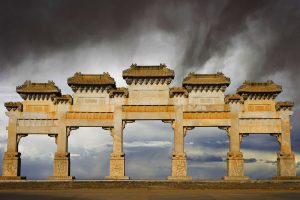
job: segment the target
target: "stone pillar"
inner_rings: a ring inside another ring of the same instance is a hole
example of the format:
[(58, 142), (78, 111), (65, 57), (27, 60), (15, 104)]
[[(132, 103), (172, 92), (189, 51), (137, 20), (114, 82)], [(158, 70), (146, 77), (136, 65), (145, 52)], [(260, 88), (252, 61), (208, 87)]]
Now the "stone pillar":
[(68, 151), (68, 136), (70, 135), (71, 127), (67, 127), (62, 125), (59, 128), (59, 132), (55, 137), (56, 142), (57, 146), (57, 150), (55, 154), (54, 160), (53, 171), (53, 176), (49, 176), (48, 179), (61, 180), (71, 180), (75, 178), (76, 177), (70, 176), (70, 154)]
[(172, 124), (172, 127), (174, 131), (174, 150), (172, 156), (172, 167), (171, 176), (168, 177), (169, 180), (191, 180), (192, 178), (193, 177), (187, 176), (187, 166), (186, 155), (184, 151), (184, 140), (185, 134), (187, 130), (186, 127), (183, 127), (183, 112), (182, 105), (177, 105), (179, 106), (176, 106), (175, 120)]
[(122, 117), (122, 107), (121, 105), (117, 105), (115, 106), (114, 119), (114, 127), (109, 128), (109, 131), (110, 129), (113, 140), (113, 148), (112, 153), (110, 156), (110, 175), (105, 177), (106, 179), (119, 180), (127, 180), (130, 178), (127, 176), (125, 176), (125, 154), (123, 151), (123, 130), (125, 127), (126, 122), (122, 120), (121, 115)]
[(222, 177), (225, 180), (246, 180), (250, 178), (245, 176), (244, 175), (244, 163), (243, 154), (240, 150), (241, 134), (240, 136), (239, 129), (239, 120), (240, 102), (229, 102), (230, 109), (231, 115), (230, 119), (231, 121), (231, 125), (227, 130), (229, 138), (229, 151), (227, 154), (227, 176)]
[(290, 117), (292, 113), (290, 110), (283, 110), (279, 111), (281, 118), (281, 124), (282, 130), (281, 134), (278, 135), (278, 141), (280, 145), (280, 151), (277, 155), (277, 176), (273, 178), (275, 179), (292, 179), (296, 178), (296, 171), (295, 158), (294, 153), (293, 153), (291, 148), (290, 131), (291, 127), (290, 122)]
[(2, 164), (2, 175), (0, 178), (0, 180), (17, 180), (24, 179), (27, 177), (22, 177), (20, 176), (21, 172), (21, 153), (18, 152), (18, 144), (20, 140), (23, 135), (17, 135), (17, 112), (11, 111), (6, 113), (6, 114), (9, 118), (8, 127), (7, 126), (8, 133), (7, 150), (4, 154)]

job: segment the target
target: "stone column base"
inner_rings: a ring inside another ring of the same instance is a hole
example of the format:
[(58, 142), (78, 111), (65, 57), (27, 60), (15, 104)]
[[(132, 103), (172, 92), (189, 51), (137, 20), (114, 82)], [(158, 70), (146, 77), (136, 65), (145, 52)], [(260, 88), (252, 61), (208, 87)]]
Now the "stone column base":
[[(54, 168), (53, 166), (54, 171), (53, 176), (50, 176), (49, 179), (70, 179), (70, 154), (66, 152), (67, 153), (55, 153), (54, 164)], [(59, 178), (60, 177), (62, 178)]]
[(17, 152), (5, 152), (3, 157), (2, 168), (2, 176), (5, 177), (20, 177), (21, 161), (21, 153)]
[(51, 180), (73, 180), (76, 178), (73, 176), (49, 176), (48, 179)]
[(277, 156), (277, 177), (295, 177), (296, 175), (296, 170), (295, 157), (293, 153), (287, 154), (282, 153), (278, 153)]
[(24, 180), (27, 178), (24, 176), (0, 176), (0, 180)]
[(240, 152), (228, 152), (227, 155), (227, 176), (224, 176), (223, 179), (226, 180), (247, 180), (250, 178), (245, 176), (244, 175), (244, 163), (243, 154)]
[(173, 153), (172, 158), (172, 175), (167, 177), (168, 180), (191, 180), (192, 178), (191, 176), (187, 176), (187, 169), (186, 154), (184, 153)]
[(110, 157), (110, 175), (105, 177), (105, 179), (118, 180), (127, 180), (130, 178), (127, 176), (125, 176), (125, 154), (123, 153), (112, 153)]

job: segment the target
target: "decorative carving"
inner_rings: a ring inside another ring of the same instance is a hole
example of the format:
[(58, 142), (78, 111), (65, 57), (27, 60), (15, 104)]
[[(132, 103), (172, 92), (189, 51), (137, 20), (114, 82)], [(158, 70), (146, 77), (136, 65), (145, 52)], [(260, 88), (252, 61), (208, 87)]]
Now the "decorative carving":
[(27, 137), (29, 135), (27, 134), (17, 134), (17, 146), (19, 143), (21, 138), (23, 137)]
[(114, 113), (112, 112), (67, 112), (66, 117), (68, 119), (80, 119), (97, 120), (104, 120), (104, 119), (108, 120), (112, 120), (114, 117)]
[(58, 126), (58, 119), (18, 119), (17, 121), (17, 125), (19, 126), (30, 127), (54, 127)]
[(129, 106), (123, 106), (122, 109), (123, 112), (174, 112), (174, 106), (172, 105), (131, 105)]
[(248, 135), (250, 134), (241, 133), (240, 135), (239, 133), (240, 139), (240, 143), (242, 143), (244, 137), (250, 136)]
[(196, 127), (189, 127), (185, 126), (184, 128), (183, 126), (183, 136), (185, 137), (188, 130), (192, 130)]
[(183, 118), (186, 119), (229, 119), (230, 117), (230, 112), (184, 112), (183, 114)]
[(280, 133), (273, 133), (269, 135), (272, 135), (270, 136), (276, 137), (277, 141), (278, 141), (279, 145), (281, 145), (282, 139), (282, 137)]
[(20, 102), (6, 102), (4, 105), (8, 111), (22, 111), (23, 107), (23, 104)]

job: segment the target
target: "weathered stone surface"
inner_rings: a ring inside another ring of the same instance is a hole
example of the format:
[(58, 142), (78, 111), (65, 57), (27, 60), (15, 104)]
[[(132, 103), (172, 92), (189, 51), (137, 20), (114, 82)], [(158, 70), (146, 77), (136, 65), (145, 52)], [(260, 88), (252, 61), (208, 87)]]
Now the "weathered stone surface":
[(182, 81), (182, 87), (168, 87), (176, 74), (164, 64), (154, 66), (139, 66), (135, 64), (128, 69), (123, 71), (123, 77), (128, 84), (128, 88), (117, 88), (115, 81), (108, 73), (98, 74), (85, 74), (77, 73), (72, 77), (68, 79), (68, 84), (74, 91), (74, 95), (62, 95), (58, 87), (51, 80), (47, 83), (34, 83), (27, 81), (22, 85), (17, 87), (17, 91), (25, 101), (19, 102), (9, 102), (5, 104), (7, 110), (6, 114), (9, 118), (7, 130), (8, 136), (7, 151), (4, 155), (2, 165), (2, 179), (20, 179), (20, 153), (18, 153), (18, 145), (21, 138), (30, 134), (45, 134), (55, 138), (57, 149), (54, 160), (54, 168), (53, 175), (48, 179), (71, 180), (75, 177), (70, 176), (70, 158), (68, 150), (68, 137), (71, 131), (79, 127), (101, 127), (110, 131), (113, 141), (113, 148), (110, 160), (110, 173), (107, 179), (130, 179), (125, 174), (125, 155), (123, 151), (123, 130), (127, 123), (139, 120), (159, 120), (171, 124), (174, 131), (174, 144), (171, 173), (168, 180), (188, 180), (192, 179), (187, 174), (187, 164), (184, 146), (184, 139), (189, 130), (195, 127), (218, 127), (226, 131), (229, 138), (229, 149), (227, 157), (227, 174), (223, 179), (228, 180), (245, 180), (249, 178), (244, 176), (244, 160), (240, 147), (243, 137), (250, 134), (269, 134), (276, 137), (280, 147), (277, 163), (277, 179), (289, 178), (296, 179), (295, 157), (291, 148), (290, 117), (292, 113), (293, 102), (276, 102), (275, 97), (282, 91), (282, 87), (270, 81), (259, 83), (246, 82), (239, 88), (235, 94), (224, 95), (225, 90), (230, 83), (230, 79), (221, 73), (211, 74), (199, 74), (191, 73)]

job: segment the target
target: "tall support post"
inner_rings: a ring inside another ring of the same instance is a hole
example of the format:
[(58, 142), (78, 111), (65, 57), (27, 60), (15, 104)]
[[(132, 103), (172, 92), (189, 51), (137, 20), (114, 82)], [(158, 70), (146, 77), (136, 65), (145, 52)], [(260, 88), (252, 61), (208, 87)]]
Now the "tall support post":
[(68, 136), (70, 135), (71, 127), (67, 127), (62, 123), (59, 128), (59, 132), (56, 136), (55, 134), (55, 139), (57, 146), (57, 150), (55, 154), (54, 161), (53, 172), (53, 176), (49, 176), (48, 179), (61, 180), (71, 180), (75, 178), (76, 177), (70, 176), (70, 154), (68, 151)]
[[(283, 104), (284, 105), (278, 106), (278, 112), (281, 119), (281, 134), (278, 134), (278, 141), (280, 145), (280, 151), (277, 155), (277, 176), (273, 178), (276, 179), (292, 179), (296, 178), (296, 173), (295, 156), (291, 148), (291, 139), (290, 132), (291, 128), (290, 121), (290, 117), (292, 114), (292, 110), (291, 112), (292, 105), (288, 106)], [(285, 102), (283, 103), (287, 104), (290, 102)]]
[(250, 178), (245, 176), (244, 175), (244, 163), (243, 154), (240, 150), (240, 144), (242, 135), (240, 135), (239, 128), (239, 114), (241, 106), (240, 101), (230, 101), (228, 102), (229, 106), (231, 115), (230, 114), (231, 125), (227, 130), (229, 138), (229, 151), (227, 154), (227, 176), (222, 177), (225, 180), (246, 180)]
[(183, 109), (182, 105), (179, 105), (175, 106), (175, 119), (172, 123), (172, 127), (174, 131), (174, 150), (172, 156), (172, 167), (171, 176), (168, 177), (169, 180), (191, 180), (192, 178), (191, 176), (187, 176), (187, 166), (186, 155), (184, 151), (184, 139), (187, 128), (183, 126)]
[(110, 127), (109, 130), (111, 131), (111, 135), (113, 139), (113, 148), (112, 152), (110, 156), (110, 172), (109, 176), (105, 177), (106, 179), (119, 180), (125, 180), (129, 179), (129, 177), (125, 175), (125, 154), (123, 151), (123, 130), (125, 127), (126, 122), (122, 120), (121, 115), (122, 117), (122, 107), (121, 105), (117, 105), (115, 106), (114, 119), (114, 127)]
[(0, 178), (0, 180), (17, 180), (24, 179), (27, 177), (24, 177), (20, 176), (21, 172), (21, 154), (18, 150), (18, 144), (21, 138), (22, 137), (26, 135), (18, 135), (17, 132), (17, 119), (18, 111), (14, 111), (12, 110), (8, 112), (6, 112), (6, 114), (9, 118), (8, 124), (7, 128), (8, 132), (7, 151), (4, 153), (2, 165), (2, 175)]

